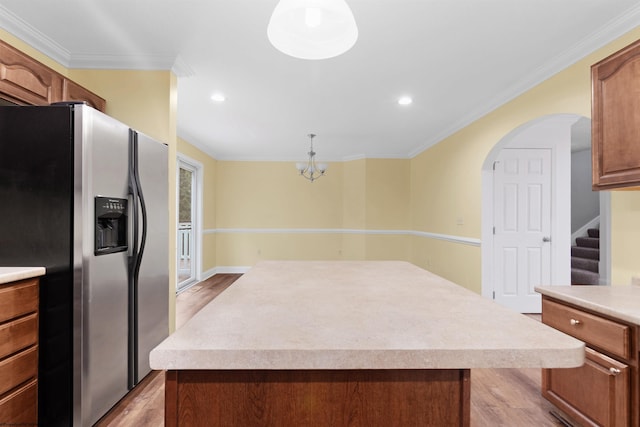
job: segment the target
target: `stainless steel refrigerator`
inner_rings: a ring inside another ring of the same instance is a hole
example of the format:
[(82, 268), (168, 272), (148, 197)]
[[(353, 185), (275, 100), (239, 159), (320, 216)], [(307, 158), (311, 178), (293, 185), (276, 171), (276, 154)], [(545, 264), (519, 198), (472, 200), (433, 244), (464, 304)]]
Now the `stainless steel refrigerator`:
[(98, 420), (150, 371), (148, 352), (168, 335), (168, 147), (81, 103), (48, 106), (0, 106), (0, 266), (44, 266), (48, 271), (41, 281), (39, 330), (39, 424), (45, 426), (91, 426)]

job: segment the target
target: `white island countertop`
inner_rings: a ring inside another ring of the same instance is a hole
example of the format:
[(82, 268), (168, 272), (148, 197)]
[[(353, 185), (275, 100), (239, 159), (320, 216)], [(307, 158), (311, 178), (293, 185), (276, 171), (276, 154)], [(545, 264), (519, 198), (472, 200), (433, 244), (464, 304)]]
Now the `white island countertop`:
[(585, 309), (589, 309), (601, 314), (608, 315), (640, 326), (640, 286), (635, 285), (601, 286), (574, 285), (572, 286), (554, 286), (536, 287), (535, 290), (543, 295), (557, 299), (577, 306)]
[(44, 267), (0, 267), (0, 284), (10, 283), (16, 281), (44, 275), (46, 271)]
[(167, 370), (206, 369), (236, 370), (241, 369), (451, 369), (530, 367), (574, 367), (582, 365), (584, 360), (584, 344), (535, 320), (502, 307), (464, 288), (406, 262), (390, 261), (265, 261), (259, 263), (150, 353), (151, 368)]

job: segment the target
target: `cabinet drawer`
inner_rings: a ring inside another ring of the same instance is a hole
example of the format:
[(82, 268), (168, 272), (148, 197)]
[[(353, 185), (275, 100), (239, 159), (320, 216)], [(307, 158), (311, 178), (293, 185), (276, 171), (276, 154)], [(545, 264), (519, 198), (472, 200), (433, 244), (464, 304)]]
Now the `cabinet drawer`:
[(8, 284), (0, 285), (0, 323), (30, 313), (36, 312), (38, 308), (38, 279), (34, 278)]
[(594, 315), (551, 301), (543, 299), (542, 304), (542, 322), (554, 328), (566, 333), (591, 345), (626, 359), (630, 359), (630, 328), (629, 326)]
[(38, 322), (37, 314), (31, 314), (31, 315), (0, 325), (0, 358), (3, 358), (20, 350), (36, 344), (38, 335)]
[(543, 369), (542, 384), (542, 395), (580, 424), (586, 426), (628, 426), (630, 421), (629, 417), (630, 399), (629, 385), (630, 381), (630, 368), (627, 366), (587, 347), (585, 363), (582, 367), (567, 369)]
[(0, 422), (4, 425), (12, 425), (37, 426), (37, 380), (33, 381), (6, 396), (0, 400)]
[(38, 360), (38, 350), (36, 345), (22, 352), (0, 361), (0, 396), (21, 384), (26, 382), (31, 379), (35, 379), (37, 374)]

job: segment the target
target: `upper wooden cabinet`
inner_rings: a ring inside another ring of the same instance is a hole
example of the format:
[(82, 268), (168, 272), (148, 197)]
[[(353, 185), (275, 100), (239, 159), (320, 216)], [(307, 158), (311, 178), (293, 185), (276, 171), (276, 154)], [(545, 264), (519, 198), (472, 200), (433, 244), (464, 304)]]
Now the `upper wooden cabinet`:
[(48, 67), (0, 40), (0, 97), (21, 105), (47, 105), (55, 102), (68, 101), (84, 101), (89, 105), (101, 111), (105, 110), (106, 101), (102, 98), (56, 72)]
[(611, 189), (625, 187), (640, 186), (640, 40), (595, 64), (591, 67), (592, 89), (592, 182), (594, 190)]
[(102, 98), (89, 91), (83, 87), (72, 81), (65, 78), (63, 81), (62, 94), (62, 101), (84, 101), (90, 106), (100, 111), (104, 112), (106, 101)]
[(62, 77), (47, 67), (8, 45), (0, 42), (0, 93), (9, 100), (16, 101), (21, 104), (36, 105), (47, 105), (62, 98)]

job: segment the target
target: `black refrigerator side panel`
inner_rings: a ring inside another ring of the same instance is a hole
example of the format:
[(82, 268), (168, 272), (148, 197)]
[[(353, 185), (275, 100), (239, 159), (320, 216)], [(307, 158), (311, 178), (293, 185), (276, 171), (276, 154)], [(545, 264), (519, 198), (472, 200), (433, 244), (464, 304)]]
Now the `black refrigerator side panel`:
[(71, 426), (72, 391), (73, 275), (72, 262), (73, 240), (73, 113), (70, 107), (0, 107), (0, 234), (0, 266), (44, 266), (47, 274), (41, 278), (39, 326), (40, 330), (38, 391), (39, 397), (39, 426)]

